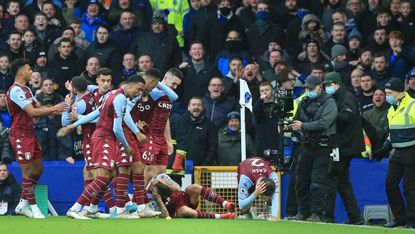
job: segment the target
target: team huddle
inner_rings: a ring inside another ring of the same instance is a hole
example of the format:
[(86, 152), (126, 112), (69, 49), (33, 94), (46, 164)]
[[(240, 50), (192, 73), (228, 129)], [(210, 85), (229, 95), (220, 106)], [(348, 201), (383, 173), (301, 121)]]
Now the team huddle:
[[(227, 201), (211, 189), (197, 184), (192, 184), (184, 190), (165, 173), (169, 157), (173, 152), (171, 141), (169, 115), (173, 103), (178, 97), (174, 91), (181, 82), (182, 74), (178, 69), (169, 69), (163, 78), (158, 70), (153, 69), (132, 76), (122, 82), (118, 89), (111, 89), (112, 71), (107, 68), (102, 68), (98, 71), (96, 81), (99, 86), (89, 85), (83, 77), (75, 77), (64, 86), (70, 91), (64, 102), (51, 107), (39, 106), (26, 84), (30, 80), (31, 72), (28, 61), (19, 59), (13, 62), (11, 69), (16, 81), (8, 91), (7, 98), (8, 107), (12, 117), (12, 126), (10, 130), (10, 142), (18, 162), (21, 166), (23, 179), (21, 200), (16, 209), (16, 213), (32, 218), (45, 218), (37, 206), (34, 194), (34, 189), (43, 171), (41, 147), (33, 131), (34, 118), (39, 116), (62, 115), (63, 128), (58, 131), (58, 136), (64, 136), (76, 129), (82, 132), (82, 149), (85, 160), (84, 175), (84, 189), (75, 203), (67, 212), (67, 216), (75, 219), (110, 218), (135, 219), (145, 217), (166, 217), (234, 219), (236, 207), (234, 202)], [(278, 178), (266, 161), (260, 158), (251, 158), (241, 163), (238, 169), (238, 203), (242, 213), (250, 214), (250, 207), (257, 196), (264, 195), (272, 202), (272, 217), (276, 219), (278, 212), (276, 199)], [(215, 214), (196, 210), (200, 198), (218, 204), (228, 211), (224, 214)], [(183, 170), (184, 153), (176, 153), (172, 170)], [(105, 201), (109, 214), (98, 212), (98, 204), (101, 200)], [(127, 194), (130, 181), (134, 191), (132, 197)], [(113, 196), (115, 192), (115, 203)]]

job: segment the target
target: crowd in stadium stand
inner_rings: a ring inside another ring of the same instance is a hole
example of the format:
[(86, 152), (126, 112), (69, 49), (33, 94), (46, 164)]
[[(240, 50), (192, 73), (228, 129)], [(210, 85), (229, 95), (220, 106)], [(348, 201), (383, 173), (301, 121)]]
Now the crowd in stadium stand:
[[(239, 165), (241, 150), (239, 90), (239, 79), (245, 79), (252, 94), (253, 112), (246, 111), (246, 157), (271, 155), (278, 150), (279, 135), (277, 129), (278, 116), (269, 113), (265, 104), (273, 101), (272, 90), (278, 88), (293, 90), (294, 98), (299, 98), (304, 92), (305, 79), (312, 74), (322, 80), (330, 72), (337, 72), (341, 79), (341, 84), (357, 98), (363, 128), (370, 141), (371, 152), (381, 148), (388, 135), (387, 113), (389, 108), (384, 89), (390, 78), (398, 78), (410, 96), (415, 99), (415, 32), (414, 3), (410, 0), (189, 0), (28, 0), (1, 0), (0, 6), (0, 134), (1, 160), (8, 163), (16, 159), (10, 149), (7, 134), (11, 124), (6, 102), (6, 94), (15, 79), (8, 66), (17, 58), (29, 59), (33, 72), (31, 81), (28, 85), (42, 106), (50, 106), (62, 102), (68, 93), (64, 84), (75, 76), (81, 76), (94, 86), (98, 68), (106, 67), (112, 69), (112, 86), (116, 87), (128, 77), (155, 67), (163, 74), (172, 68), (178, 68), (183, 74), (183, 79), (176, 91), (179, 97), (174, 103), (170, 119), (172, 132), (187, 129), (186, 134), (190, 134), (187, 152), (187, 160), (193, 160), (194, 165)], [(56, 133), (61, 126), (61, 116), (38, 117), (35, 126), (36, 135), (42, 146), (44, 160), (66, 160), (69, 164), (83, 158), (80, 148), (81, 131), (65, 137), (57, 137)]]

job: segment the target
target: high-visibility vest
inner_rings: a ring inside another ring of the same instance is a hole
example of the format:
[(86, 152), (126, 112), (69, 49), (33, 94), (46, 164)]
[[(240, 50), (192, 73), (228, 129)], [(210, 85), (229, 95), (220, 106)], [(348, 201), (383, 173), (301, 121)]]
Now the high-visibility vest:
[(184, 15), (188, 13), (189, 11), (189, 5), (187, 0), (150, 0), (151, 5), (153, 9), (153, 11), (158, 10), (163, 10), (167, 9), (169, 12), (168, 16), (167, 23), (170, 24), (174, 25), (178, 33), (177, 38), (178, 44), (179, 42), (180, 47), (184, 47), (184, 40), (182, 36), (180, 36), (183, 32), (183, 21)]
[(403, 98), (400, 101), (396, 111), (392, 105), (389, 110), (387, 115), (390, 132), (389, 133), (389, 139), (392, 144), (393, 148), (402, 148), (411, 146), (415, 146), (415, 99), (411, 98), (409, 94), (406, 91)]

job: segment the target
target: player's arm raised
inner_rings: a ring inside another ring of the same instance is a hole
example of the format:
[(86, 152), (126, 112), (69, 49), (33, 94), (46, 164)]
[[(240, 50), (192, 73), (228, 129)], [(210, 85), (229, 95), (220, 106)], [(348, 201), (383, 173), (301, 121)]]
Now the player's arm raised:
[(131, 110), (134, 106), (138, 100), (137, 98), (132, 101), (127, 101), (126, 111), (125, 112), (123, 120), (131, 131), (135, 134), (137, 139), (140, 143), (140, 144), (144, 144), (146, 142), (146, 138), (147, 138), (144, 134), (140, 132), (138, 127), (137, 126), (134, 122), (130, 113)]

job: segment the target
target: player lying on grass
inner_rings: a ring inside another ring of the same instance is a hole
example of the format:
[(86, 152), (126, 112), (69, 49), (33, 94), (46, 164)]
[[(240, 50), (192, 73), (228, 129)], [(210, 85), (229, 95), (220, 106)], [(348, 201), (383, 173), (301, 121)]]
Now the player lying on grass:
[[(227, 219), (235, 219), (235, 205), (233, 202), (229, 202), (209, 188), (197, 184), (193, 184), (187, 187), (185, 191), (178, 191), (178, 187), (176, 183), (159, 178), (152, 181), (149, 189), (154, 197), (161, 212), (162, 212), (161, 217), (193, 218)], [(215, 214), (201, 211), (196, 209), (198, 205), (199, 196), (208, 201), (221, 205), (229, 211), (229, 213), (223, 214)]]

